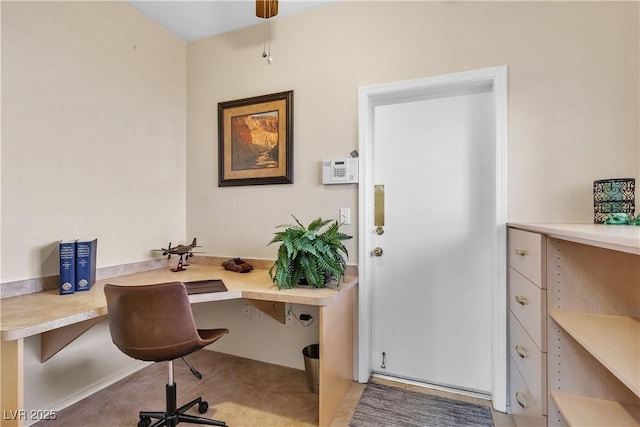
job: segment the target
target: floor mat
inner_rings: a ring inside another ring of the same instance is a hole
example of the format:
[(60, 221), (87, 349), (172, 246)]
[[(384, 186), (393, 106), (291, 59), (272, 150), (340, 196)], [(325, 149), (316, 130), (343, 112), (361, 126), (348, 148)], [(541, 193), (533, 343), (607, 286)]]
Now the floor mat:
[(493, 423), (490, 408), (483, 406), (436, 396), (429, 395), (393, 387), (368, 382), (350, 424), (351, 427), (371, 427), (376, 426), (397, 427), (460, 427), (464, 426), (483, 427), (493, 427)]

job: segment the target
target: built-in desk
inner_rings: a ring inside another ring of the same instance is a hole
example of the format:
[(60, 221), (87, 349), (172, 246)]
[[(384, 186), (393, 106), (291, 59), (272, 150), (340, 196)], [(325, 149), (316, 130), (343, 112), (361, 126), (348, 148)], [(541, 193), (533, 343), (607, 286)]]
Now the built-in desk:
[(103, 289), (105, 284), (136, 285), (180, 281), (184, 282), (211, 279), (222, 279), (229, 291), (190, 295), (191, 302), (195, 303), (245, 298), (260, 308), (260, 301), (275, 303), (289, 303), (319, 306), (320, 373), (319, 378), (319, 424), (324, 427), (330, 423), (353, 381), (353, 342), (355, 294), (358, 282), (357, 276), (347, 276), (339, 287), (331, 286), (321, 289), (300, 288), (280, 290), (273, 284), (266, 269), (257, 269), (243, 274), (227, 271), (219, 266), (192, 264), (184, 271), (175, 274), (167, 268), (111, 278), (97, 281), (90, 291), (61, 296), (57, 290), (42, 292), (3, 299), (1, 315), (2, 410), (24, 409), (23, 390), (23, 339), (41, 333), (44, 349), (46, 339), (54, 349), (49, 352), (55, 354), (58, 342), (67, 342), (74, 339), (108, 313)]

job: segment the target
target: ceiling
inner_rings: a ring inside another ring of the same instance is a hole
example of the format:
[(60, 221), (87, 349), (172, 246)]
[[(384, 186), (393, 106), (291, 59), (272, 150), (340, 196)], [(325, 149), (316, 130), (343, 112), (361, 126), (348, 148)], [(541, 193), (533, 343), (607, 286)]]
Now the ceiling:
[[(151, 1), (145, 0), (127, 0), (131, 5), (145, 15), (183, 40), (191, 41), (258, 24), (264, 21), (255, 15), (255, 2), (251, 0), (168, 0)], [(284, 0), (279, 0), (278, 15), (272, 19), (276, 20), (281, 17), (303, 12), (337, 2), (338, 1)]]

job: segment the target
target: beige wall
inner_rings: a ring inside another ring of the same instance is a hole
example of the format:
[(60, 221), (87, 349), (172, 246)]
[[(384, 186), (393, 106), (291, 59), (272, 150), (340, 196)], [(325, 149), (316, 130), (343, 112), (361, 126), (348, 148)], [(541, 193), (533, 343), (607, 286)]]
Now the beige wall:
[[(118, 2), (2, 2), (2, 163), (1, 199), (2, 203), (2, 282), (58, 274), (56, 240), (93, 236), (98, 238), (98, 267), (134, 262), (150, 258), (149, 249), (185, 238), (186, 148), (186, 44), (149, 21), (127, 4)], [(40, 344), (39, 335), (25, 339), (25, 410), (60, 409), (139, 368), (141, 363), (125, 356), (111, 342), (104, 320), (44, 364), (39, 361)]]
[[(639, 14), (637, 2), (344, 2), (304, 14), (273, 20), (272, 53), (276, 61), (269, 67), (262, 58), (262, 27), (257, 26), (188, 44), (187, 235), (196, 235), (211, 254), (273, 258), (277, 247), (266, 247), (276, 225), (289, 221), (289, 211), (305, 221), (319, 216), (336, 218), (339, 206), (352, 208), (352, 218), (357, 218), (357, 186), (322, 186), (319, 165), (322, 159), (346, 154), (358, 146), (357, 94), (362, 86), (502, 65), (509, 66), (508, 215), (510, 221), (592, 221), (592, 180), (615, 177), (640, 177), (639, 96)], [(295, 184), (283, 185), (217, 188), (217, 102), (294, 89)], [(350, 262), (357, 263), (357, 252), (353, 241)], [(346, 232), (357, 233), (355, 221)]]
[[(638, 120), (638, 4), (634, 2), (347, 2), (272, 21), (274, 65), (268, 66), (262, 58), (262, 26), (257, 26), (188, 44), (182, 43), (120, 2), (2, 2), (2, 282), (57, 273), (55, 243), (59, 238), (99, 237), (99, 267), (148, 259), (149, 250), (171, 240), (176, 242), (197, 236), (208, 254), (272, 258), (277, 247), (266, 247), (277, 224), (290, 221), (289, 212), (306, 222), (318, 216), (335, 218), (340, 207), (351, 207), (354, 221), (345, 231), (357, 235), (357, 185), (322, 186), (320, 176), (320, 160), (346, 154), (358, 146), (357, 90), (362, 86), (499, 65), (509, 65), (509, 121), (508, 216), (510, 220), (591, 221), (591, 184), (594, 179), (627, 176), (639, 178), (640, 160)], [(217, 188), (217, 102), (294, 89), (294, 185)], [(349, 244), (351, 264), (357, 261), (356, 238)], [(184, 96), (186, 54), (188, 103)], [(75, 175), (61, 172), (82, 165)], [(185, 161), (185, 120), (187, 128)]]
[(153, 23), (124, 2), (10, 2), (2, 1), (2, 282), (58, 274), (57, 243), (59, 239), (98, 237), (98, 267), (134, 262), (150, 258), (150, 249), (185, 239), (186, 144), (186, 44)]

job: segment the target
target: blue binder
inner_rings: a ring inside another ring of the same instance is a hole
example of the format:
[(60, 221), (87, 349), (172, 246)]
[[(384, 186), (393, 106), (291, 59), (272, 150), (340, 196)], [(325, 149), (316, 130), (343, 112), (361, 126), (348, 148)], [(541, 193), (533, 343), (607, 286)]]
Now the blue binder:
[(76, 245), (75, 241), (60, 241), (59, 244), (59, 278), (60, 276), (59, 287), (60, 295), (73, 294), (75, 291), (75, 287), (76, 279), (75, 281), (76, 260), (75, 262)]
[(75, 291), (85, 291), (90, 290), (96, 279), (96, 261), (97, 239), (89, 241), (76, 241), (76, 264)]

